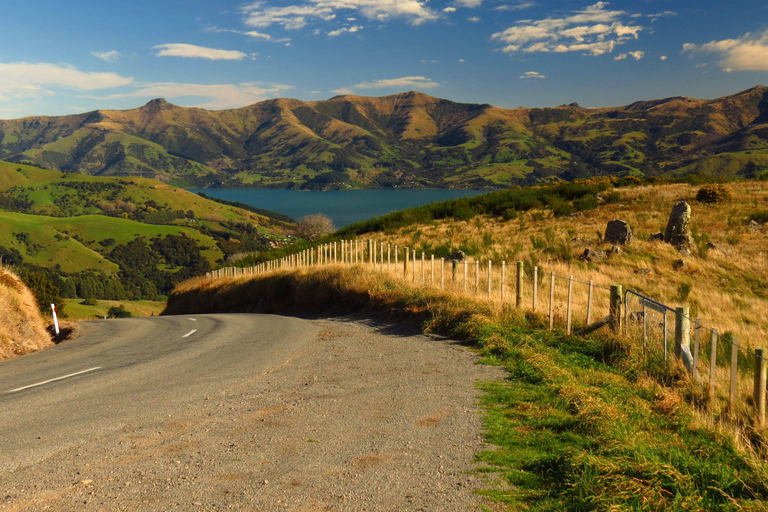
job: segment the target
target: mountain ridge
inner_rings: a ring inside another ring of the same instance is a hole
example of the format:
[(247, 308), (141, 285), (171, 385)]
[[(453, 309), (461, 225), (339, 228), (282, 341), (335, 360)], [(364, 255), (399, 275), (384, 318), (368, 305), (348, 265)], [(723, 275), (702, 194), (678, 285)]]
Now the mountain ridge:
[(738, 93), (709, 101), (680, 96), (634, 102), (622, 107), (587, 108), (572, 104), (558, 107), (505, 109), (488, 104), (459, 103), (414, 91), (379, 97), (344, 95), (310, 102), (289, 98), (270, 99), (240, 108), (216, 111), (177, 106), (159, 97), (129, 110), (99, 110), (65, 116), (38, 116), (0, 121), (0, 159), (16, 162), (26, 161), (57, 170), (97, 175), (138, 175), (186, 186), (269, 187), (323, 189), (333, 188), (442, 187), (495, 188), (606, 174), (631, 175), (677, 175), (695, 172), (712, 175), (732, 175), (768, 166), (768, 86), (756, 86)]

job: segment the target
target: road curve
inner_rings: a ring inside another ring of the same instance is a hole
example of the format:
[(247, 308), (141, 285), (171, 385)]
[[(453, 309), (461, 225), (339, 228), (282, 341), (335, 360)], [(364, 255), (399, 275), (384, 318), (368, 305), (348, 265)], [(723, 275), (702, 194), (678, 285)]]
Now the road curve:
[(0, 364), (0, 473), (31, 465), (56, 452), (117, 429), (130, 422), (137, 423), (160, 414), (171, 416), (186, 404), (219, 393), (236, 384), (277, 367), (311, 344), (318, 332), (311, 323), (294, 318), (248, 314), (220, 314), (97, 321), (82, 323), (79, 338), (60, 345)]

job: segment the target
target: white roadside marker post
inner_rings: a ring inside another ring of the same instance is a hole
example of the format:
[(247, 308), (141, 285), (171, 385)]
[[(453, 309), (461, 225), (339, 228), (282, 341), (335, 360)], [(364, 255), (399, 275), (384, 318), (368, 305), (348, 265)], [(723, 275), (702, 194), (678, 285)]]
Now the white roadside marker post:
[(55, 332), (58, 336), (59, 332), (59, 328), (55, 306), (54, 304), (51, 304), (51, 306), (53, 318), (55, 330)]

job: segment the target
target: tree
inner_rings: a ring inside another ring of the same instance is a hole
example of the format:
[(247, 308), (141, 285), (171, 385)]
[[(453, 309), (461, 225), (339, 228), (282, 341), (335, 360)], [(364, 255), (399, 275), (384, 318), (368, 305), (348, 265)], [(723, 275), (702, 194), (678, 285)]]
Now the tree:
[(320, 213), (303, 217), (298, 221), (296, 231), (297, 236), (313, 241), (335, 231), (333, 224), (330, 218)]

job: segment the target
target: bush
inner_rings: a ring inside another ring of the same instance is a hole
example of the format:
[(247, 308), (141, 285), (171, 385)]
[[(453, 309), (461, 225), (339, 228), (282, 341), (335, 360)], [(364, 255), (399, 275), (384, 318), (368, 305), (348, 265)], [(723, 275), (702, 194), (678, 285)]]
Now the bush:
[(98, 305), (98, 303), (96, 299), (92, 297), (90, 297), (85, 299), (80, 303), (81, 305), (94, 306)]
[(110, 318), (129, 318), (132, 316), (130, 312), (124, 308), (124, 304), (119, 306), (113, 306), (108, 309), (107, 316)]
[(732, 191), (726, 186), (722, 184), (713, 184), (704, 185), (698, 192), (696, 198), (699, 201), (705, 203), (720, 203), (732, 200), (733, 196)]
[(316, 214), (303, 217), (298, 221), (296, 231), (297, 236), (312, 241), (316, 240), (334, 231), (334, 227), (331, 219), (321, 214)]

